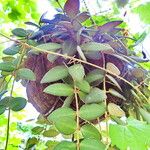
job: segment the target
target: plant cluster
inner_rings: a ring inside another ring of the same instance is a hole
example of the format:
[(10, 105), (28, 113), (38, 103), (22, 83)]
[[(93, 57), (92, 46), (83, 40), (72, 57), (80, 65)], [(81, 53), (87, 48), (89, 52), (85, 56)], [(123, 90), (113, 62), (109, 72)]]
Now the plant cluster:
[[(42, 133), (48, 137), (48, 134), (57, 133), (49, 137), (54, 137), (58, 132), (64, 135), (72, 135), (72, 141), (62, 141), (55, 146), (54, 150), (66, 149), (71, 150), (94, 150), (105, 149), (115, 145), (116, 148), (125, 149), (129, 146), (132, 150), (134, 144), (130, 143), (119, 145), (116, 140), (118, 136), (122, 141), (124, 137), (120, 137), (124, 129), (129, 135), (135, 127), (130, 118), (125, 122), (119, 118), (132, 116), (137, 119), (133, 122), (145, 129), (144, 132), (148, 134), (149, 125), (136, 120), (143, 120), (150, 123), (149, 89), (148, 90), (149, 78), (148, 71), (143, 69), (138, 62), (146, 61), (137, 57), (127, 46), (127, 38), (122, 33), (123, 29), (118, 26), (123, 22), (119, 20), (109, 22), (100, 26), (94, 24), (89, 27), (84, 26), (84, 21), (92, 19), (88, 12), (80, 12), (79, 8), (80, 4), (79, 0), (67, 0), (62, 13), (56, 14), (52, 20), (46, 19), (44, 14), (40, 19), (39, 25), (27, 21), (26, 24), (37, 27), (37, 31), (29, 30), (18, 28), (11, 30), (16, 39), (10, 39), (14, 41), (13, 45), (3, 51), (5, 55), (0, 65), (1, 75), (0, 81), (1, 85), (0, 90), (0, 115), (8, 109), (10, 115), (10, 111), (19, 111), (24, 108), (27, 102), (23, 97), (13, 97), (13, 89), (15, 81), (21, 80), (26, 89), (29, 102), (50, 122), (52, 122), (56, 130), (50, 129), (45, 131), (41, 126), (33, 130)], [(103, 121), (106, 122), (106, 132), (107, 136), (103, 136), (101, 129), (95, 126)], [(146, 140), (142, 142), (139, 147), (144, 150), (150, 144), (147, 136), (144, 135)], [(8, 84), (12, 80), (12, 86), (10, 96), (4, 97), (7, 92)], [(108, 120), (112, 120), (119, 125), (109, 127)], [(31, 148), (34, 144), (30, 141), (27, 148)], [(142, 132), (136, 131), (139, 136)]]

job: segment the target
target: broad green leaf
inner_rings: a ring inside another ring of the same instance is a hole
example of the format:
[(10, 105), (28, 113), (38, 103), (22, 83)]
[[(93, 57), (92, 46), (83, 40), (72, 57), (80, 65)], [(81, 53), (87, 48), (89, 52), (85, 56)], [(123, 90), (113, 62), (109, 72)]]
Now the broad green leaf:
[(44, 127), (37, 126), (32, 129), (32, 134), (36, 135), (41, 133), (44, 129)]
[(55, 148), (54, 146), (54, 150), (76, 150), (76, 144), (72, 142), (67, 141), (63, 141), (57, 145), (56, 146)]
[(22, 68), (17, 71), (17, 75), (19, 78), (28, 80), (35, 81), (36, 79), (36, 77), (33, 71), (27, 68)]
[(125, 116), (125, 112), (120, 108), (121, 107), (113, 103), (109, 103), (108, 106), (108, 111), (110, 115), (118, 117), (122, 117)]
[(82, 91), (86, 93), (89, 93), (90, 92), (90, 88), (91, 88), (89, 84), (86, 80), (81, 80), (83, 81), (76, 82), (76, 86)]
[(59, 83), (55, 83), (57, 84), (53, 84), (44, 89), (44, 92), (50, 94), (58, 96), (71, 96), (74, 92), (73, 88), (67, 84)]
[(54, 141), (49, 141), (51, 140), (47, 141), (45, 145), (48, 147), (48, 150), (54, 150), (54, 147), (60, 142)]
[(9, 106), (11, 110), (16, 111), (20, 111), (21, 110), (26, 106), (27, 102), (25, 98), (19, 97), (15, 97), (17, 98), (12, 98), (9, 103)]
[(92, 88), (90, 92), (85, 98), (85, 103), (99, 103), (104, 101), (104, 99), (105, 101), (107, 97), (105, 91), (98, 88)]
[(116, 85), (115, 86), (119, 87), (117, 88), (121, 90), (122, 90), (120, 86), (114, 77), (110, 76), (111, 75), (106, 74), (107, 78), (112, 82)]
[(0, 70), (8, 72), (11, 72), (15, 70), (15, 66), (10, 62), (1, 62), (0, 65)]
[(0, 105), (0, 115), (4, 113), (5, 112), (6, 108), (4, 105)]
[(13, 55), (17, 54), (20, 50), (20, 46), (13, 45), (13, 46), (6, 48), (3, 52), (4, 54), (9, 55)]
[(113, 89), (109, 89), (109, 93), (113, 95), (114, 96), (118, 97), (124, 100), (125, 102), (126, 100), (126, 98), (117, 91)]
[(8, 96), (4, 97), (4, 98), (0, 100), (0, 105), (2, 105), (8, 107), (9, 106), (9, 102), (11, 99), (11, 97)]
[(106, 65), (106, 69), (115, 74), (116, 75), (120, 75), (120, 70), (116, 67), (118, 66), (116, 66), (112, 63), (108, 62)]
[(41, 83), (45, 83), (57, 81), (66, 77), (69, 75), (68, 70), (65, 66), (57, 66), (53, 68), (48, 71), (44, 76), (41, 81)]
[(150, 17), (149, 13), (150, 7), (150, 2), (146, 2), (148, 3), (144, 3), (143, 5), (139, 5), (138, 7), (134, 8), (133, 12), (137, 13), (140, 17), (140, 18), (144, 23), (149, 24), (150, 24)]
[(61, 48), (62, 47), (61, 44), (55, 43), (44, 43), (46, 44), (41, 44), (37, 46), (36, 47), (36, 48), (48, 51), (56, 51), (56, 50)]
[(17, 28), (13, 30), (12, 29), (12, 33), (16, 36), (21, 37), (26, 37), (27, 35), (27, 34), (26, 30), (25, 30), (21, 28)]
[(27, 141), (26, 145), (26, 149), (30, 149), (34, 146), (39, 142), (37, 138), (33, 137), (31, 139), (30, 137)]
[(59, 132), (53, 129), (51, 129), (44, 131), (43, 134), (44, 137), (56, 137), (59, 133)]
[(14, 57), (10, 56), (5, 56), (7, 57), (2, 57), (2, 60), (5, 62), (12, 62), (16, 59)]
[(109, 125), (109, 133), (112, 143), (112, 145), (116, 145), (120, 150), (124, 150), (128, 149), (135, 150), (147, 150), (147, 149), (150, 144), (150, 137), (149, 139), (150, 131), (150, 125), (148, 125), (143, 122), (133, 119), (130, 118), (126, 120), (128, 124), (125, 127), (124, 125), (112, 124)]
[(90, 83), (91, 83), (98, 80), (102, 82), (104, 77), (104, 71), (101, 71), (100, 69), (96, 69), (90, 72), (86, 75), (85, 80), (89, 82)]
[(114, 50), (109, 46), (111, 45), (105, 44), (94, 42), (89, 42), (84, 44), (83, 44), (80, 46), (83, 51), (109, 51), (107, 50), (112, 51)]
[(78, 94), (81, 100), (85, 101), (85, 100), (87, 93), (85, 93), (81, 91), (80, 90)]
[[(84, 70), (84, 66), (83, 68), (82, 64), (75, 64), (73, 65), (68, 68), (69, 72), (69, 74), (73, 77), (71, 78), (76, 79), (76, 83), (78, 81), (82, 81), (85, 74)], [(78, 80), (78, 78), (79, 78), (79, 79)]]
[(55, 122), (54, 123), (54, 124), (58, 131), (62, 133), (63, 134), (68, 135), (73, 134), (76, 130), (77, 126), (76, 128), (77, 124), (74, 118), (67, 117), (63, 117), (61, 118)]
[(102, 116), (105, 112), (106, 111), (106, 107), (104, 103), (100, 103), (102, 104), (86, 104), (81, 107), (79, 113), (80, 118), (84, 119), (85, 120), (93, 120), (97, 118)]
[(94, 139), (90, 138), (86, 138), (88, 139), (84, 139), (80, 144), (80, 150), (105, 150), (105, 145), (99, 140)]
[[(51, 62), (53, 63), (59, 56), (50, 54), (47, 54), (47, 59)], [(57, 53), (59, 53), (58, 51)]]
[(74, 96), (68, 96), (64, 101), (62, 108), (63, 107), (70, 107), (71, 104), (74, 99)]
[(94, 138), (98, 140), (102, 139), (101, 138), (100, 132), (99, 132), (97, 128), (92, 125), (88, 124), (85, 124), (85, 125), (81, 127), (81, 132), (84, 138)]
[(150, 113), (145, 110), (141, 108), (139, 108), (139, 111), (144, 120), (148, 122), (150, 125)]
[(75, 119), (76, 114), (75, 111), (70, 108), (66, 107), (62, 107), (64, 108), (59, 108), (54, 111), (48, 116), (48, 120), (51, 121), (55, 122), (59, 120), (60, 122), (61, 120), (61, 119), (65, 117), (66, 118), (70, 118)]
[(69, 67), (68, 71), (69, 69), (69, 74), (71, 75), (75, 82), (76, 81), (82, 81), (84, 77), (85, 73), (84, 70), (84, 66), (83, 68), (82, 64), (76, 64), (74, 65), (70, 67)]

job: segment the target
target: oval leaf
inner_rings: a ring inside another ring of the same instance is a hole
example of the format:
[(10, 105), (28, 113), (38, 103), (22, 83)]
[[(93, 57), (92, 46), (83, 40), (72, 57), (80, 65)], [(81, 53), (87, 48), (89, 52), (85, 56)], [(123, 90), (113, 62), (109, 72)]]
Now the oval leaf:
[(90, 83), (91, 83), (98, 80), (102, 82), (104, 77), (104, 71), (101, 71), (100, 69), (96, 69), (90, 72), (86, 75), (85, 80)]
[(124, 100), (125, 102), (126, 100), (126, 98), (117, 91), (113, 89), (109, 89), (109, 93), (113, 95), (114, 96), (118, 97)]
[(54, 147), (54, 150), (76, 150), (76, 144), (72, 142), (67, 141), (64, 141), (60, 142), (60, 143), (55, 146), (57, 147)]
[(74, 97), (72, 96), (68, 96), (64, 101), (62, 108), (63, 107), (70, 107), (71, 104), (74, 99)]
[(69, 73), (72, 77), (74, 80), (75, 81), (82, 81), (84, 77), (85, 73), (84, 71), (84, 67), (80, 64), (76, 64), (70, 67), (69, 68)]
[(0, 115), (4, 113), (5, 112), (6, 108), (4, 105), (0, 105)]
[(32, 129), (32, 134), (36, 135), (41, 133), (44, 129), (44, 127), (37, 126)]
[(8, 72), (11, 72), (15, 70), (15, 66), (10, 62), (1, 62), (0, 65), (0, 70)]
[(18, 70), (17, 75), (19, 78), (28, 80), (35, 81), (36, 79), (36, 77), (33, 71), (27, 68), (22, 68)]
[(76, 86), (82, 91), (86, 93), (89, 93), (90, 92), (90, 88), (91, 88), (89, 84), (86, 80), (84, 80), (82, 81), (76, 82)]
[(98, 140), (92, 139), (88, 138), (90, 139), (85, 139), (81, 142), (80, 146), (80, 150), (105, 150), (105, 146), (102, 142)]
[(94, 138), (98, 140), (102, 139), (101, 138), (100, 132), (99, 132), (97, 128), (92, 125), (88, 124), (85, 125), (81, 127), (81, 132), (84, 138)]
[(112, 63), (108, 62), (106, 65), (106, 69), (110, 71), (116, 75), (120, 75), (120, 70)]
[(93, 120), (99, 117), (100, 117), (105, 113), (106, 107), (104, 103), (100, 103), (102, 104), (86, 104), (81, 107), (79, 113), (80, 118), (84, 119), (85, 120)]
[(20, 37), (26, 37), (27, 35), (27, 34), (26, 30), (25, 30), (21, 28), (17, 28), (13, 30), (12, 31), (13, 35)]
[(67, 77), (69, 73), (68, 74), (68, 69), (64, 66), (57, 66), (53, 68), (48, 71), (44, 76), (41, 81), (41, 83), (47, 83), (57, 81), (59, 80)]
[(20, 111), (21, 110), (26, 106), (27, 102), (25, 98), (19, 97), (15, 97), (17, 98), (12, 98), (9, 103), (9, 106), (11, 110), (16, 111)]
[(77, 125), (76, 121), (72, 118), (66, 117), (65, 117), (61, 118), (61, 119), (56, 121), (54, 124), (58, 131), (62, 133), (63, 134), (68, 135), (73, 134), (76, 130), (77, 127), (75, 126)]
[(74, 93), (74, 89), (70, 86), (67, 84), (59, 83), (55, 83), (57, 84), (53, 84), (44, 89), (44, 92), (50, 94), (58, 96), (70, 96)]
[(109, 46), (111, 45), (105, 44), (94, 42), (89, 42), (84, 44), (83, 44), (80, 46), (83, 51), (109, 51), (107, 50), (112, 51), (114, 50)]
[(48, 120), (51, 121), (55, 122), (59, 120), (61, 119), (59, 118), (65, 118), (63, 117), (68, 118), (76, 119), (75, 118), (76, 114), (75, 111), (70, 108), (66, 107), (61, 107), (63, 108), (59, 108), (54, 111), (48, 116)]
[(53, 129), (51, 129), (44, 131), (43, 134), (44, 137), (56, 137), (59, 133), (59, 132)]
[(122, 117), (125, 116), (125, 112), (120, 108), (121, 107), (113, 103), (109, 103), (108, 106), (108, 111), (110, 115), (118, 117)]
[(105, 90), (101, 90), (98, 88), (92, 88), (90, 92), (86, 97), (85, 99), (85, 103), (98, 103), (103, 101), (106, 100), (107, 97), (105, 92), (103, 91)]
[(10, 47), (5, 49), (3, 52), (4, 54), (9, 55), (13, 55), (17, 54), (20, 50), (20, 46), (18, 46), (14, 45)]

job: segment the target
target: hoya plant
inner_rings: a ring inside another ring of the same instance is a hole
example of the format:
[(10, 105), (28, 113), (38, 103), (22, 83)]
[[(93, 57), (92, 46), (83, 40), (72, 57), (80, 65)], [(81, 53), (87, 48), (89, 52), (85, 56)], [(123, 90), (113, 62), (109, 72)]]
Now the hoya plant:
[[(11, 111), (19, 111), (23, 109), (28, 102), (32, 104), (40, 114), (37, 120), (38, 126), (32, 129), (33, 133), (44, 139), (33, 137), (28, 139), (25, 149), (30, 149), (36, 146), (40, 140), (47, 141), (45, 144), (49, 149), (58, 150), (94, 150), (117, 149), (123, 150), (127, 149), (136, 150), (146, 150), (150, 145), (149, 134), (150, 136), (150, 111), (149, 96), (150, 92), (149, 88), (149, 72), (140, 66), (140, 62), (145, 62), (148, 60), (140, 58), (134, 53), (133, 48), (130, 49), (128, 45), (128, 38), (132, 38), (125, 35), (120, 25), (124, 23), (121, 20), (111, 21), (101, 25), (91, 23), (91, 26), (85, 26), (85, 22), (91, 20), (91, 15), (87, 12), (80, 12), (80, 0), (67, 0), (61, 13), (56, 14), (52, 20), (46, 19), (43, 13), (38, 24), (31, 22), (26, 22), (27, 25), (35, 27), (36, 30), (17, 28), (12, 31), (13, 37), (5, 37), (13, 41), (13, 45), (7, 48), (3, 51), (4, 55), (0, 64), (1, 75), (0, 82), (0, 115), (7, 111), (9, 119)], [(20, 81), (26, 89), (28, 100), (22, 97), (17, 97), (13, 95), (14, 83)], [(61, 135), (61, 141), (56, 139), (58, 135)], [(9, 142), (7, 136), (5, 150)]]

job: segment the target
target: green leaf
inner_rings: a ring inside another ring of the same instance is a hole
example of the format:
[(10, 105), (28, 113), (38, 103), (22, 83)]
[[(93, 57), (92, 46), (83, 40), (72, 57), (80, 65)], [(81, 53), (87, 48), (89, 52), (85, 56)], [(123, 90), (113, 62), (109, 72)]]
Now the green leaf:
[(106, 107), (104, 103), (100, 103), (102, 104), (86, 104), (81, 107), (79, 113), (80, 118), (84, 119), (85, 120), (93, 120), (99, 117), (100, 117), (105, 113)]
[(56, 147), (54, 147), (54, 150), (76, 150), (76, 144), (72, 142), (64, 141), (60, 142), (57, 146), (56, 144)]
[(32, 129), (32, 134), (36, 135), (41, 133), (44, 129), (44, 127), (37, 126)]
[(17, 75), (19, 78), (28, 80), (35, 81), (36, 79), (36, 77), (33, 71), (27, 68), (22, 68), (17, 71)]
[(62, 47), (61, 44), (55, 43), (44, 43), (46, 44), (41, 44), (36, 47), (36, 48), (48, 51), (56, 51), (56, 50), (61, 48)]
[(62, 108), (63, 107), (70, 107), (71, 104), (74, 99), (74, 96), (68, 96), (64, 101)]
[(48, 120), (51, 121), (55, 122), (65, 117), (66, 118), (70, 118), (75, 119), (76, 114), (75, 111), (70, 108), (66, 107), (61, 107), (63, 108), (59, 108), (54, 111), (48, 116)]
[(125, 101), (126, 101), (126, 98), (117, 91), (113, 89), (109, 89), (109, 93), (112, 94), (112, 95), (122, 99)]
[(1, 62), (0, 65), (0, 70), (8, 72), (11, 72), (15, 70), (15, 66), (10, 62)]
[(43, 134), (44, 137), (56, 137), (59, 133), (59, 132), (53, 129), (51, 129), (44, 131)]
[(26, 106), (27, 102), (25, 98), (19, 97), (15, 97), (17, 98), (12, 98), (9, 103), (9, 106), (11, 110), (16, 111), (20, 111), (21, 110)]
[(89, 138), (90, 139), (84, 139), (80, 144), (80, 150), (105, 150), (105, 146), (101, 141)]
[(0, 115), (4, 113), (5, 112), (6, 108), (4, 105), (0, 105)]
[(84, 71), (84, 67), (80, 64), (76, 64), (70, 67), (69, 68), (69, 73), (72, 77), (74, 80), (75, 81), (82, 81), (84, 77), (85, 73)]
[(144, 120), (148, 122), (150, 125), (150, 113), (145, 110), (141, 108), (139, 108), (139, 111)]
[(120, 89), (121, 91), (121, 88), (119, 84), (118, 83), (115, 78), (107, 74), (106, 73), (107, 78), (117, 86), (119, 90)]
[(114, 50), (109, 46), (111, 45), (105, 44), (94, 42), (89, 42), (84, 44), (83, 44), (80, 46), (83, 51), (109, 51), (107, 50), (112, 51)]
[(81, 80), (83, 81), (76, 82), (76, 86), (82, 91), (86, 93), (89, 93), (90, 92), (90, 88), (91, 88), (89, 84), (86, 80)]
[(27, 35), (27, 34), (26, 30), (25, 30), (21, 28), (17, 28), (13, 30), (12, 31), (13, 35), (20, 37), (26, 37)]
[(120, 108), (121, 107), (113, 103), (109, 103), (108, 106), (108, 111), (110, 115), (118, 117), (122, 117), (125, 116), (125, 112)]
[(44, 76), (41, 81), (41, 83), (47, 83), (57, 81), (66, 77), (69, 75), (68, 70), (65, 66), (57, 66), (53, 68), (48, 71)]
[(100, 69), (96, 69), (90, 72), (86, 75), (85, 80), (90, 83), (91, 83), (98, 80), (102, 82), (104, 77), (104, 71), (101, 71)]
[(12, 62), (16, 59), (14, 57), (10, 56), (5, 56), (7, 57), (2, 57), (2, 60), (5, 62)]
[(130, 118), (126, 120), (128, 124), (126, 126), (122, 125), (114, 124), (110, 124), (109, 128), (109, 132), (112, 143), (112, 145), (116, 145), (120, 150), (130, 149), (135, 150), (147, 150), (148, 146), (150, 145), (150, 141), (149, 137), (150, 133), (150, 125), (148, 125), (140, 121), (133, 119)]
[(149, 13), (150, 7), (150, 2), (148, 2), (142, 5), (137, 6), (139, 7), (134, 8), (133, 12), (138, 14), (140, 18), (144, 23), (149, 24), (150, 24), (150, 17)]
[(48, 150), (54, 150), (54, 147), (60, 142), (54, 141), (49, 141), (51, 140), (47, 141), (45, 145), (48, 147)]
[(71, 96), (72, 95), (74, 91), (72, 87), (67, 84), (59, 83), (55, 83), (57, 84), (53, 84), (44, 89), (44, 92), (50, 94), (58, 96)]
[(4, 54), (9, 55), (13, 55), (17, 54), (20, 50), (20, 46), (18, 46), (14, 45), (10, 47), (5, 49), (3, 52)]
[(120, 71), (117, 66), (116, 66), (112, 63), (108, 62), (106, 65), (106, 69), (111, 72), (115, 74), (116, 75), (120, 75)]
[(94, 138), (98, 140), (102, 139), (101, 138), (100, 132), (99, 132), (97, 128), (92, 125), (88, 124), (85, 125), (81, 127), (81, 132), (84, 138)]
[(85, 103), (95, 103), (104, 102), (102, 101), (106, 100), (107, 97), (105, 91), (103, 90), (98, 89), (100, 88), (92, 88), (90, 92), (85, 98)]
[(26, 145), (26, 149), (30, 149), (34, 146), (39, 142), (37, 138), (33, 137), (31, 138), (29, 138)]
[(75, 120), (73, 119), (75, 118), (66, 117), (62, 117), (61, 119), (56, 121), (55, 123), (54, 121), (54, 124), (58, 131), (62, 133), (63, 134), (68, 135), (73, 134), (76, 130), (77, 127), (76, 126), (77, 124)]

